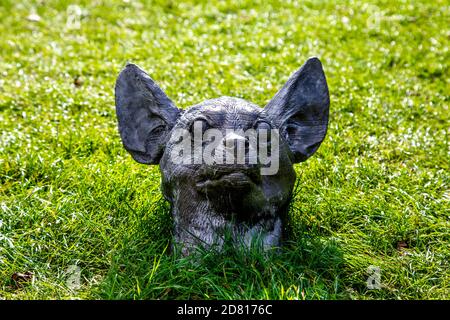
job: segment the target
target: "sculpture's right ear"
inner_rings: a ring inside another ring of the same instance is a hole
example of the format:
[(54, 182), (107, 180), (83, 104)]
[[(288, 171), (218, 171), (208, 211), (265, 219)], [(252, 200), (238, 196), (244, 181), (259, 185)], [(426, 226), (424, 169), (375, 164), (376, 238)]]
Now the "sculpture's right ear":
[(277, 125), (288, 144), (292, 155), (292, 161), (296, 163), (304, 161), (317, 151), (327, 132), (330, 102), (328, 88), (322, 65), (318, 58), (313, 57), (307, 60), (303, 66), (291, 76), (287, 82), (283, 87), (268, 104), (262, 112)]
[(158, 164), (163, 152), (171, 130), (175, 124), (181, 112), (173, 103), (153, 80), (144, 71), (134, 64), (127, 64), (118, 77), (115, 88), (115, 94), (116, 112), (118, 119), (120, 135), (125, 148), (133, 157), (138, 162), (146, 164)]

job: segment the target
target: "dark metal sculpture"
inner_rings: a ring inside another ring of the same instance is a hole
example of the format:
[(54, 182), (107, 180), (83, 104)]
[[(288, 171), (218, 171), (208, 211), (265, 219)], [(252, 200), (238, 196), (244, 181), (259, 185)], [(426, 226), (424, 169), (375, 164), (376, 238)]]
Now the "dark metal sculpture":
[[(128, 64), (118, 77), (115, 88), (116, 106), (120, 134), (125, 148), (136, 161), (145, 164), (159, 164), (162, 177), (162, 193), (170, 203), (175, 226), (174, 231), (175, 243), (180, 244), (184, 254), (189, 253), (191, 248), (200, 245), (209, 247), (222, 245), (226, 234), (248, 246), (257, 241), (267, 248), (280, 246), (288, 207), (296, 177), (292, 164), (304, 161), (316, 151), (326, 135), (329, 111), (329, 95), (326, 81), (320, 60), (311, 57), (301, 68), (292, 75), (284, 86), (264, 109), (239, 98), (225, 97), (205, 101), (186, 110), (179, 110), (154, 81), (136, 65)], [(271, 170), (267, 170), (267, 161), (263, 164), (258, 149), (264, 146), (276, 164)], [(219, 161), (225, 153), (236, 155), (238, 145), (242, 146), (241, 162)], [(196, 151), (205, 149), (209, 147), (213, 160), (198, 158)], [(180, 143), (187, 148), (180, 152)], [(245, 129), (252, 134), (241, 134)], [(215, 133), (209, 136), (206, 132)], [(204, 140), (196, 141), (198, 137)], [(252, 150), (257, 152), (250, 155)]]

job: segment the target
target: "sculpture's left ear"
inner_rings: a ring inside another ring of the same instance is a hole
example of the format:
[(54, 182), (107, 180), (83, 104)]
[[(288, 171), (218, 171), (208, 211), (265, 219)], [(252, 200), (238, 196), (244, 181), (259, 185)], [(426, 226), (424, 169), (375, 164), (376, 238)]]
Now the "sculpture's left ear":
[(125, 148), (137, 162), (147, 164), (158, 164), (163, 153), (171, 131), (182, 111), (180, 111), (153, 80), (150, 76), (134, 64), (128, 64), (118, 77), (115, 88), (115, 95), (116, 109), (119, 125), (119, 129), (123, 144)]
[(292, 75), (284, 86), (267, 105), (264, 109), (262, 113), (274, 123), (279, 128), (281, 135), (285, 137), (293, 156), (292, 161), (296, 163), (304, 161), (317, 151), (326, 134), (328, 124), (329, 106), (329, 94), (325, 76), (323, 71), (321, 62), (318, 58), (312, 57), (301, 68)]

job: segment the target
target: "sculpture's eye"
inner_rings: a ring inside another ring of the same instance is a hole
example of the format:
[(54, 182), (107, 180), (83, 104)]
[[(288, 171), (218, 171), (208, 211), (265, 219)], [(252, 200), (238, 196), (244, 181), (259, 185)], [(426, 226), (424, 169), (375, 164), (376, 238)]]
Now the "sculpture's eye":
[(195, 135), (203, 135), (205, 131), (209, 128), (209, 123), (204, 119), (201, 118), (197, 119), (193, 122), (192, 123), (190, 128), (190, 132)]
[(255, 128), (256, 130), (261, 131), (259, 130), (264, 130), (270, 132), (270, 131), (272, 128), (270, 124), (264, 121), (260, 121), (256, 123)]
[(264, 121), (258, 121), (255, 125), (256, 133), (258, 137), (258, 141), (259, 145), (263, 144), (264, 145), (270, 145), (271, 137), (271, 131), (272, 127), (268, 122)]

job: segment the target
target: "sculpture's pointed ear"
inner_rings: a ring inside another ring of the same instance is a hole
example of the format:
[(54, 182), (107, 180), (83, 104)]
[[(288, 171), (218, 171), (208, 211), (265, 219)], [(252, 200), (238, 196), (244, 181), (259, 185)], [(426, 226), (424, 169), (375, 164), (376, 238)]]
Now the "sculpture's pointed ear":
[(115, 97), (116, 109), (119, 125), (119, 129), (122, 141), (125, 148), (133, 157), (138, 162), (146, 164), (158, 164), (162, 155), (171, 130), (180, 115), (180, 111), (152, 79), (142, 70), (137, 66), (129, 63), (119, 75), (115, 87)]
[(321, 63), (318, 58), (310, 58), (301, 68), (292, 75), (284, 86), (267, 105), (263, 110), (263, 114), (271, 120), (279, 129), (281, 134), (286, 140), (292, 153), (292, 158), (293, 162), (302, 162), (314, 154), (323, 140), (326, 134), (328, 124), (329, 106), (329, 95), (326, 80)]

